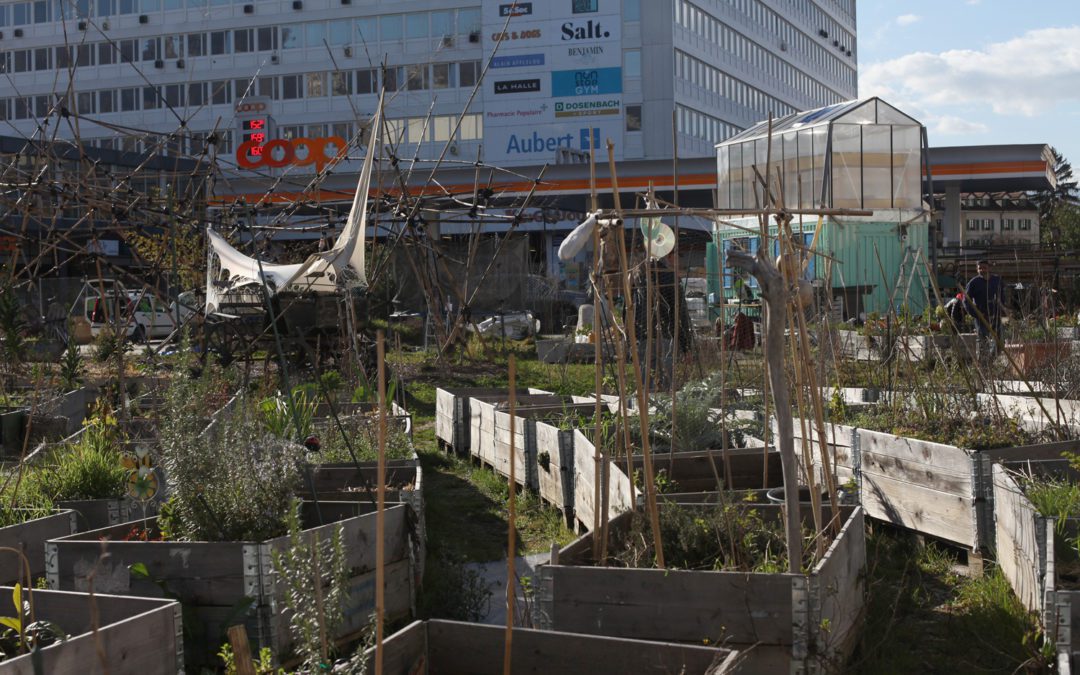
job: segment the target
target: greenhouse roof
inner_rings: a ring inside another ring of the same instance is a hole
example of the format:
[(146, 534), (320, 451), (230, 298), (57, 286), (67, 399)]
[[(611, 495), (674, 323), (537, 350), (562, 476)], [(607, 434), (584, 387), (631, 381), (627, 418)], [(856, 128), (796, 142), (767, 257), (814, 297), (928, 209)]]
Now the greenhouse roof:
[[(858, 99), (826, 106), (809, 111), (798, 112), (773, 120), (772, 129), (773, 136), (787, 131), (810, 128), (834, 123), (851, 124), (869, 124), (915, 126), (922, 126), (919, 122), (877, 97)], [(719, 147), (767, 137), (770, 123), (766, 120), (759, 123), (717, 145)]]

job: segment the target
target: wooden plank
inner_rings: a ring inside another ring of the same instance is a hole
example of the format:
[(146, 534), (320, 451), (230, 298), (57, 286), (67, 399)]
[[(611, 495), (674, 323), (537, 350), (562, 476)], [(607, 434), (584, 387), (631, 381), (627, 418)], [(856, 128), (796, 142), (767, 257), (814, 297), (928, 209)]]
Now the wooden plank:
[(537, 489), (540, 497), (557, 508), (563, 509), (573, 503), (564, 490), (564, 472), (573, 471), (573, 465), (564, 466), (563, 459), (560, 449), (560, 438), (564, 435), (573, 433), (560, 430), (547, 422), (537, 421), (535, 425), (535, 433), (537, 453)]
[(551, 595), (550, 628), (554, 630), (649, 640), (701, 642), (730, 645), (792, 644), (792, 584), (790, 574), (754, 574), (673, 570), (546, 566), (540, 567), (541, 584), (549, 585)]
[[(36, 579), (46, 574), (46, 544), (48, 540), (69, 535), (76, 531), (76, 517), (72, 510), (63, 510), (54, 514), (15, 525), (0, 528), (0, 547), (11, 548), (21, 551), (29, 562), (31, 575)], [(15, 556), (9, 552), (4, 552), (1, 559), (5, 562), (0, 566), (0, 583), (14, 583), (25, 576), (24, 569), (21, 560), (17, 562)]]
[(810, 623), (813, 646), (812, 652), (825, 663), (844, 663), (855, 647), (865, 610), (866, 590), (865, 578), (866, 560), (864, 511), (857, 507), (849, 516), (840, 533), (811, 574), (810, 592), (818, 598), (818, 611)]
[(1038, 531), (1045, 523), (1007, 470), (999, 464), (993, 467), (993, 480), (996, 551), (998, 565), (1024, 607), (1030, 611), (1043, 613), (1043, 594)]
[[(514, 674), (556, 674), (590, 672), (594, 675), (621, 675), (625, 673), (652, 673), (658, 675), (681, 673), (687, 675), (725, 672), (726, 667), (711, 670), (713, 663), (721, 663), (732, 654), (730, 650), (695, 645), (649, 642), (516, 628), (513, 637), (512, 663)], [(446, 621), (430, 621), (427, 626), (429, 672), (456, 673), (501, 673), (504, 631), (501, 627)]]
[(899, 482), (906, 482), (960, 497), (970, 497), (973, 493), (972, 477), (970, 469), (966, 472), (955, 472), (932, 465), (868, 451), (863, 451), (861, 456), (863, 476), (876, 475), (893, 479)]
[(938, 491), (904, 481), (896, 480), (886, 476), (864, 472), (860, 498), (868, 516), (923, 533), (938, 537), (969, 547), (975, 547), (979, 542), (973, 525), (974, 499)]
[[(386, 638), (383, 643), (383, 675), (416, 675), (435, 671), (429, 671), (427, 636), (427, 626), (428, 622), (417, 620)], [(375, 648), (371, 647), (368, 652), (365, 674), (374, 674)]]
[[(179, 605), (172, 601), (120, 598), (103, 594), (95, 594), (95, 603), (101, 622), (96, 638), (89, 630), (89, 620), (79, 623), (79, 619), (90, 615), (90, 596), (48, 591), (34, 591), (36, 618), (53, 621), (72, 636), (68, 639), (45, 648), (41, 652), (44, 672), (53, 675), (80, 675), (84, 673), (101, 671), (98, 649), (102, 650), (110, 673), (118, 675), (147, 675), (151, 673), (171, 674), (179, 672), (177, 636), (181, 633)], [(0, 665), (2, 675), (30, 675), (35, 673), (30, 655), (4, 660)], [(10, 597), (10, 588), (0, 588), (0, 596)]]
[(860, 429), (859, 434), (860, 448), (863, 453), (875, 453), (879, 455), (927, 465), (935, 469), (959, 475), (972, 475), (972, 460), (970, 451), (949, 445)]

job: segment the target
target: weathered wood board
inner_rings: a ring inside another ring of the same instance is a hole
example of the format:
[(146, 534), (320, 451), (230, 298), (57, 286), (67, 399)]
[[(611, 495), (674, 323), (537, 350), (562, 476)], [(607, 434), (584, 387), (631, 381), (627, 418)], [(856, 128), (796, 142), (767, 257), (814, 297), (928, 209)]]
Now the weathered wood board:
[[(639, 641), (514, 627), (512, 637), (511, 672), (517, 675), (561, 675), (586, 672), (596, 675), (621, 675), (628, 673), (703, 675), (721, 675), (734, 672), (738, 654), (732, 650), (706, 646)], [(388, 675), (414, 675), (421, 672), (463, 675), (497, 675), (503, 673), (505, 631), (502, 627), (442, 620), (416, 621), (385, 640), (383, 647), (383, 674)], [(369, 651), (367, 674), (374, 672), (374, 649)]]
[[(26, 557), (30, 567), (30, 574), (35, 580), (45, 575), (46, 569), (46, 544), (48, 540), (69, 535), (78, 531), (76, 512), (69, 510), (62, 510), (57, 513), (0, 529), (0, 547), (14, 549), (22, 552)], [(25, 576), (23, 563), (12, 553), (3, 550), (0, 554), (0, 583), (7, 584), (15, 583)]]
[[(95, 593), (92, 606), (89, 594), (43, 590), (33, 591), (34, 608), (37, 620), (53, 621), (71, 637), (41, 650), (43, 672), (52, 675), (81, 675), (92, 672), (104, 672), (103, 660), (109, 672), (116, 675), (169, 675), (184, 671), (180, 604), (172, 600), (126, 597)], [(31, 675), (35, 673), (30, 654), (0, 661), (0, 675)], [(99, 624), (96, 638), (91, 629), (90, 619), (92, 612), (96, 612)], [(0, 597), (11, 598), (11, 588), (0, 586)]]

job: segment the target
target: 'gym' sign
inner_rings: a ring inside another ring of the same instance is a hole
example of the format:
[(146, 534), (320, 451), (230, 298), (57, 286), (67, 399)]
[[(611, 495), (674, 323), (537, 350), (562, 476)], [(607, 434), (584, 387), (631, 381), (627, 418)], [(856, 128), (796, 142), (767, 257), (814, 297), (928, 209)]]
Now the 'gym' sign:
[(237, 148), (236, 157), (237, 165), (243, 169), (282, 168), (289, 165), (302, 166), (314, 165), (316, 171), (321, 171), (325, 165), (344, 155), (347, 148), (347, 142), (338, 135), (322, 138), (309, 138), (277, 139), (261, 144), (254, 141), (246, 141)]

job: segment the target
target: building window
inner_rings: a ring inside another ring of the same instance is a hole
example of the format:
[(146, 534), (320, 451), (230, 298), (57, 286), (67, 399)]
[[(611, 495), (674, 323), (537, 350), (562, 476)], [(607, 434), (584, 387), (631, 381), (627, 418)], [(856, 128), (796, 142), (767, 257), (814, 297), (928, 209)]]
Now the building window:
[(246, 53), (254, 51), (255, 46), (254, 41), (254, 33), (252, 29), (238, 29), (233, 32), (233, 49), (234, 53)]
[(159, 108), (159, 102), (158, 93), (155, 87), (149, 86), (143, 88), (143, 97), (142, 110), (151, 110)]
[(321, 97), (326, 95), (325, 73), (310, 73), (305, 76), (306, 91), (305, 89), (305, 97)]
[(163, 39), (164, 55), (166, 59), (179, 59), (183, 57), (183, 40), (181, 36), (165, 36)]
[(302, 42), (300, 30), (300, 26), (295, 25), (293, 26), (280, 26), (281, 36), (281, 45), (283, 49), (292, 49), (302, 47)]
[(231, 81), (227, 80), (223, 81), (211, 82), (211, 103), (216, 105), (221, 104), (226, 104), (230, 103), (232, 99), (231, 94)]
[(642, 125), (641, 119), (642, 109), (640, 105), (629, 105), (625, 107), (626, 131), (641, 131)]
[(187, 37), (187, 52), (189, 56), (194, 57), (202, 56), (206, 54), (205, 34), (200, 33), (190, 34)]
[(326, 26), (323, 22), (306, 23), (306, 45), (310, 48), (319, 48), (323, 47), (326, 36)]
[(982, 219), (982, 229), (985, 231), (992, 231), (994, 223), (993, 219)]
[(115, 54), (113, 44), (107, 42), (103, 42), (98, 44), (98, 53), (97, 57), (98, 65), (109, 65), (115, 63)]
[(432, 64), (432, 88), (439, 89), (451, 88), (455, 85), (452, 80), (453, 71), (452, 64), (446, 63)]
[(51, 68), (51, 58), (52, 50), (49, 48), (39, 48), (34, 51), (35, 70), (47, 70)]
[(376, 93), (378, 88), (378, 77), (376, 69), (364, 69), (357, 71), (357, 94), (367, 94)]
[(76, 94), (76, 106), (78, 114), (93, 114), (95, 111), (93, 92), (81, 92)]
[(165, 100), (168, 105), (174, 108), (181, 107), (184, 105), (184, 100), (183, 91), (184, 85), (178, 84), (171, 85), (168, 85), (164, 88)]
[[(257, 86), (258, 96), (268, 98), (275, 99), (279, 99), (278, 78), (270, 76), (268, 77), (260, 77), (257, 81)], [(301, 76), (297, 75), (298, 81)]]
[(1002, 225), (1001, 229), (1004, 231), (1009, 230), (1014, 230), (1014, 219), (1002, 219)]
[(333, 72), (331, 75), (331, 81), (332, 95), (337, 96), (352, 94), (352, 80), (347, 72)]
[(1032, 219), (1019, 219), (1019, 229), (1023, 231), (1030, 231), (1032, 224)]
[(404, 72), (402, 67), (390, 67), (385, 69), (383, 76), (383, 86), (387, 92), (394, 92), (398, 90), (400, 86), (404, 84)]
[(640, 0), (623, 0), (623, 19), (625, 22), (640, 21)]
[(139, 90), (136, 88), (125, 88), (120, 91), (120, 103), (121, 111), (126, 112), (138, 110), (138, 106)]
[(598, 12), (598, 0), (573, 0), (572, 5), (572, 11), (574, 14), (585, 13), (593, 13)]
[(462, 121), (459, 132), (461, 140), (477, 140), (482, 139), (483, 135), (482, 122), (482, 116), (478, 114), (471, 114), (462, 116)]
[(116, 92), (113, 90), (103, 90), (98, 92), (98, 111), (102, 114), (116, 112)]
[(353, 125), (350, 123), (334, 123), (332, 126), (332, 135), (337, 136), (343, 139), (347, 142), (351, 142), (353, 134)]
[(479, 60), (463, 62), (459, 63), (459, 83), (461, 87), (466, 87), (470, 88), (475, 86), (479, 78), (481, 71), (481, 65)]
[(210, 33), (210, 53), (213, 55), (222, 55), (230, 52), (230, 31), (219, 31)]
[(624, 76), (627, 78), (641, 78), (641, 54), (640, 50), (626, 50), (624, 53)]
[(188, 86), (188, 93), (187, 101), (189, 106), (202, 106), (207, 103), (206, 90), (207, 92), (206, 83), (200, 82), (198, 83), (190, 83)]
[(429, 89), (428, 76), (428, 69), (426, 64), (406, 66), (407, 76), (407, 89), (411, 91), (417, 91)]
[(403, 37), (402, 19), (402, 15), (398, 14), (392, 14), (379, 17), (380, 39), (383, 41), (390, 41), (399, 40)]
[(343, 21), (335, 21), (330, 23), (328, 41), (330, 45), (339, 46), (352, 44), (352, 27), (349, 22)]
[(969, 231), (974, 231), (979, 229), (979, 223), (978, 219), (972, 219), (968, 218), (970, 219), (966, 219), (966, 229)]
[[(147, 38), (142, 41), (141, 57), (143, 61), (154, 61), (158, 59), (160, 52), (158, 38)], [(79, 65), (82, 65), (82, 44), (79, 47)]]
[(263, 27), (258, 29), (257, 33), (258, 47), (258, 51), (271, 51), (277, 49), (277, 32), (275, 27)]
[(429, 34), (428, 29), (428, 16), (426, 12), (419, 12), (406, 15), (406, 38), (413, 39), (427, 38)]
[(288, 100), (300, 98), (302, 89), (302, 75), (288, 75), (282, 77), (282, 98)]

